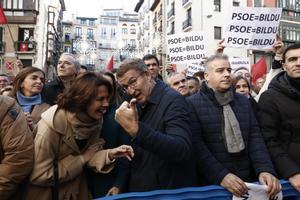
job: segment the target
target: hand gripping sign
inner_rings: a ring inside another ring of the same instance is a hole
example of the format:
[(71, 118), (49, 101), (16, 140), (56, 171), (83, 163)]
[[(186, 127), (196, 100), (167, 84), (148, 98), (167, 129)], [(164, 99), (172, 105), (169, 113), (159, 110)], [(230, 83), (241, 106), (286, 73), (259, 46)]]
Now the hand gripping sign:
[(240, 197), (233, 196), (232, 200), (282, 200), (282, 192), (278, 193), (274, 198), (270, 198), (267, 193), (267, 186), (263, 185), (256, 184), (252, 183), (246, 183), (246, 184), (248, 188), (248, 193)]

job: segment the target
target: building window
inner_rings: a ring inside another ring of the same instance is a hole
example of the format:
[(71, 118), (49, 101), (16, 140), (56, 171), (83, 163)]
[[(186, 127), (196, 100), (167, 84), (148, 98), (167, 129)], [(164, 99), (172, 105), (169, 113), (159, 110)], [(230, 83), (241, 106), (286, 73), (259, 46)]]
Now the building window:
[(4, 31), (3, 27), (0, 27), (0, 42), (4, 41), (3, 40), (3, 29)]
[(282, 23), (281, 22), (279, 31), (281, 36), (284, 43), (294, 43), (300, 40), (300, 28), (299, 26), (288, 23)]
[(75, 30), (75, 37), (81, 37), (82, 35), (82, 28), (80, 27), (76, 27)]
[(86, 25), (87, 24), (87, 20), (85, 19), (81, 19), (80, 22), (81, 25)]
[(171, 35), (169, 34), (174, 34), (175, 32), (175, 22), (173, 22), (175, 21), (171, 22), (170, 28), (170, 32), (167, 34)]
[(30, 38), (33, 38), (34, 29), (32, 28), (19, 28), (19, 40), (17, 41), (29, 41)]
[(64, 48), (64, 52), (71, 53), (71, 47), (69, 46), (65, 46)]
[(127, 28), (122, 28), (122, 34), (128, 34), (128, 32)]
[(239, 7), (240, 3), (241, 2), (235, 2), (234, 0), (233, 5), (235, 7)]
[(65, 42), (70, 42), (71, 40), (71, 34), (69, 33), (65, 33)]
[(136, 43), (135, 39), (130, 39), (130, 45), (133, 49), (134, 48), (136, 47)]
[(131, 28), (130, 30), (130, 34), (136, 34), (136, 29)]
[(101, 30), (101, 38), (106, 38), (106, 27), (102, 27)]
[(3, 52), (4, 51), (4, 47), (3, 34), (3, 29), (4, 31), (3, 27), (0, 27), (0, 52)]
[(260, 0), (254, 0), (254, 7), (261, 7), (262, 5), (262, 1)]
[(221, 0), (214, 0), (214, 11), (221, 12)]
[(111, 28), (111, 38), (115, 38), (116, 36), (116, 29), (115, 28)]
[(94, 39), (93, 29), (87, 29), (87, 39)]
[(282, 7), (283, 8), (282, 15), (292, 17), (298, 18), (299, 20), (300, 16), (300, 1), (298, 0), (278, 0), (278, 7)]
[(222, 30), (221, 27), (219, 27), (215, 26), (214, 29), (214, 39), (216, 40), (220, 40), (222, 37), (222, 33), (221, 35)]
[(89, 20), (89, 25), (91, 26), (95, 26), (95, 20)]
[(192, 17), (192, 9), (190, 7), (187, 11), (187, 19), (191, 19)]

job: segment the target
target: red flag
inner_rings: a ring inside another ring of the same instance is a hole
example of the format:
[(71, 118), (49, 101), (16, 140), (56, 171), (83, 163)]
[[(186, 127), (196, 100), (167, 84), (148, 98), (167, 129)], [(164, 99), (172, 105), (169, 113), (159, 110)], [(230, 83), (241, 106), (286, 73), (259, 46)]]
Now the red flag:
[(0, 5), (0, 24), (7, 24), (7, 19), (4, 13), (4, 11), (2, 5)]
[(113, 62), (114, 56), (112, 55), (106, 67), (107, 70), (112, 71), (113, 67), (114, 69), (113, 65), (114, 63)]
[(264, 57), (262, 57), (258, 62), (253, 65), (252, 66), (251, 70), (252, 84), (254, 85), (257, 79), (265, 76), (267, 71), (267, 67), (266, 62)]

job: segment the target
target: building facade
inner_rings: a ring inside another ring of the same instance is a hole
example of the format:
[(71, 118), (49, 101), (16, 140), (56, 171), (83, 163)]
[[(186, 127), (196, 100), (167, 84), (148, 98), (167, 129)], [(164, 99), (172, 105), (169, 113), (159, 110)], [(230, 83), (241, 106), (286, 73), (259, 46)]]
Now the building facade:
[(22, 0), (18, 1), (10, 0), (2, 0), (0, 3), (3, 5), (4, 11), (8, 21), (8, 25), (2, 25), (0, 32), (2, 44), (1, 49), (1, 67), (2, 73), (6, 73), (14, 75), (17, 73), (17, 68), (15, 65), (15, 60), (20, 59), (25, 67), (28, 66), (33, 66), (44, 69), (49, 79), (53, 73), (55, 64), (55, 63), (59, 54), (61, 53), (61, 29), (62, 13), (65, 9), (65, 5), (63, 0), (58, 0), (54, 1), (46, 0), (42, 1), (38, 0)]
[[(99, 60), (98, 56), (97, 45), (98, 43), (96, 38), (97, 28), (98, 19), (93, 17), (78, 17), (78, 15), (72, 23), (73, 27), (74, 28), (70, 27), (69, 30), (73, 31), (73, 35), (70, 35), (69, 37), (72, 42), (72, 48), (71, 52), (77, 56), (81, 64), (86, 66), (90, 71), (97, 71), (97, 69), (96, 69), (99, 64)], [(68, 33), (69, 32), (66, 32), (64, 37), (68, 37)], [(70, 24), (66, 24), (66, 29), (68, 29)], [(67, 46), (65, 50), (68, 50)]]
[[(247, 0), (216, 0), (212, 1), (196, 0), (140, 0), (135, 7), (135, 11), (141, 13), (142, 16), (149, 16), (150, 20), (144, 17), (140, 24), (142, 25), (150, 23), (150, 35), (143, 34), (141, 47), (142, 46), (145, 54), (152, 53), (157, 55), (161, 62), (162, 67), (165, 67), (168, 63), (166, 52), (166, 36), (172, 34), (179, 34), (185, 32), (204, 32), (205, 41), (206, 55), (208, 56), (213, 54), (219, 41), (222, 40), (222, 27), (227, 23), (225, 21), (233, 6), (247, 6)], [(226, 48), (225, 53), (233, 57), (247, 57), (248, 54), (247, 50), (236, 49), (232, 48)], [(178, 65), (178, 70), (182, 69), (186, 66), (182, 64)], [(150, 38), (149, 49), (145, 48)]]
[(63, 22), (64, 30), (63, 38), (64, 44), (64, 52), (71, 52), (77, 55), (81, 64), (86, 65), (90, 71), (98, 71), (105, 70), (109, 61), (113, 58), (114, 64), (114, 68), (117, 68), (121, 61), (126, 58), (138, 56), (140, 50), (138, 40), (138, 29), (139, 25), (138, 14), (134, 13), (128, 13), (121, 9), (102, 9), (99, 18), (85, 17), (77, 17), (73, 16), (71, 20)]

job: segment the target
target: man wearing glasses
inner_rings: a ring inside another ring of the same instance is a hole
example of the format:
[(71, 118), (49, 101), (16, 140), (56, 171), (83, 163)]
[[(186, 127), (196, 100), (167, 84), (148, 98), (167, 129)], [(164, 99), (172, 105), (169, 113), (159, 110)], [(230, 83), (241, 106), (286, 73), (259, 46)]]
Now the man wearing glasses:
[(132, 145), (135, 152), (135, 156), (132, 161), (130, 178), (129, 183), (129, 191), (146, 191), (158, 189), (167, 189), (185, 187), (194, 185), (195, 173), (192, 155), (191, 133), (189, 127), (189, 117), (187, 109), (187, 104), (183, 96), (171, 89), (163, 82), (152, 77), (145, 63), (140, 59), (130, 59), (121, 64), (119, 71), (117, 73), (117, 78), (120, 85), (133, 99), (129, 102), (125, 101), (116, 112), (115, 117), (117, 121), (132, 138)]

